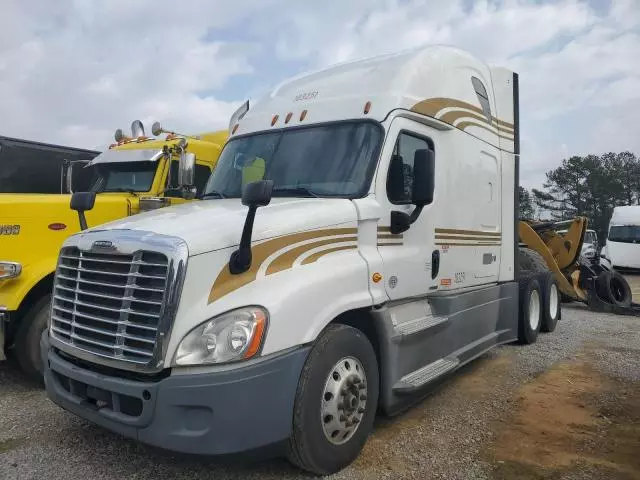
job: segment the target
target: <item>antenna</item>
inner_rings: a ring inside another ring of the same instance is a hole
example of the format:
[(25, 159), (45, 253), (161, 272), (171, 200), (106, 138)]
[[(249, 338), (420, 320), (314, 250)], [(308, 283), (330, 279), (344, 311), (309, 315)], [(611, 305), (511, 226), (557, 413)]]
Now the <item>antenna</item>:
[(119, 143), (125, 141), (130, 141), (133, 139), (132, 138), (127, 136), (123, 133), (122, 129), (117, 129), (115, 132), (114, 136), (115, 140)]
[(145, 135), (144, 127), (143, 123), (139, 120), (134, 120), (131, 125), (132, 136), (133, 138), (137, 138), (144, 137)]
[(182, 134), (181, 133), (168, 130), (164, 129), (159, 122), (155, 121), (152, 125), (152, 133), (154, 136), (158, 136), (164, 133), (177, 136), (195, 139), (199, 139), (199, 137)]

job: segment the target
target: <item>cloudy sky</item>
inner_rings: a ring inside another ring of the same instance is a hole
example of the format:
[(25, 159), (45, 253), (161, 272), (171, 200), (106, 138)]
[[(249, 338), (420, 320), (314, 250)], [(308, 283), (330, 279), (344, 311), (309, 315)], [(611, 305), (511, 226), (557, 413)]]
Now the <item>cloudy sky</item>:
[(142, 119), (148, 130), (155, 119), (179, 131), (200, 132), (226, 127), (231, 113), (246, 98), (256, 99), (275, 84), (289, 76), (333, 63), (426, 44), (450, 44), (466, 49), (488, 62), (503, 65), (521, 73), (522, 181), (526, 187), (541, 185), (545, 173), (568, 155), (630, 150), (640, 155), (640, 0), (531, 1), (407, 0), (127, 0), (1, 0), (2, 24), (0, 31), (0, 135), (99, 149), (110, 142), (115, 128), (128, 129), (132, 119)]

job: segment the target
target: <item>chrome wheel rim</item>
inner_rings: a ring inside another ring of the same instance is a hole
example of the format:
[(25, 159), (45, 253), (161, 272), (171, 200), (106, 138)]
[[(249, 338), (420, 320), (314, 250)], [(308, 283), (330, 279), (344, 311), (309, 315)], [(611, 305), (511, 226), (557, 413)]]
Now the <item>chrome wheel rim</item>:
[(540, 298), (538, 290), (532, 290), (530, 295), (529, 306), (529, 321), (531, 329), (535, 331), (538, 327), (540, 320)]
[(550, 318), (555, 320), (557, 316), (559, 300), (559, 295), (557, 286), (552, 283), (549, 296), (549, 307), (550, 311), (549, 312)]
[(343, 444), (349, 441), (357, 430), (365, 414), (367, 398), (367, 384), (365, 371), (361, 363), (354, 357), (344, 357), (333, 366), (329, 373), (322, 393), (321, 414), (320, 419), (325, 436), (329, 442), (335, 445)]

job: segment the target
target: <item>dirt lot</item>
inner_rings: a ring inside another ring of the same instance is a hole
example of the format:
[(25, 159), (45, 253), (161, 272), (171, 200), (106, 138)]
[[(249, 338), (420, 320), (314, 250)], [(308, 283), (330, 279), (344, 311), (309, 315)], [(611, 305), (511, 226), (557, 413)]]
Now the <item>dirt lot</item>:
[(634, 301), (637, 303), (640, 303), (640, 274), (636, 275), (626, 275), (626, 278), (631, 288)]
[[(640, 479), (640, 318), (593, 314), (578, 306), (564, 308), (563, 318), (554, 333), (541, 335), (535, 345), (501, 347), (464, 368), (442, 387), (406, 413), (394, 419), (379, 418), (374, 432), (357, 463), (333, 477), (339, 479), (368, 479), (372, 478), (573, 480), (578, 479)], [(42, 391), (31, 387), (15, 370), (4, 365), (0, 372), (0, 479), (83, 479), (234, 478), (287, 479), (308, 477), (281, 460), (253, 463), (181, 456), (146, 447), (97, 428), (61, 410), (47, 400)]]

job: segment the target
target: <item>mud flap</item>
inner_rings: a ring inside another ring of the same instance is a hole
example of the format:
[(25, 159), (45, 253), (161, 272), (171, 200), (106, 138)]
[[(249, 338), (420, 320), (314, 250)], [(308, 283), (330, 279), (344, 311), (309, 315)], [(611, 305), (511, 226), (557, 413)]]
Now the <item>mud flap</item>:
[(5, 361), (6, 357), (4, 349), (5, 341), (5, 324), (4, 320), (0, 318), (0, 361)]

